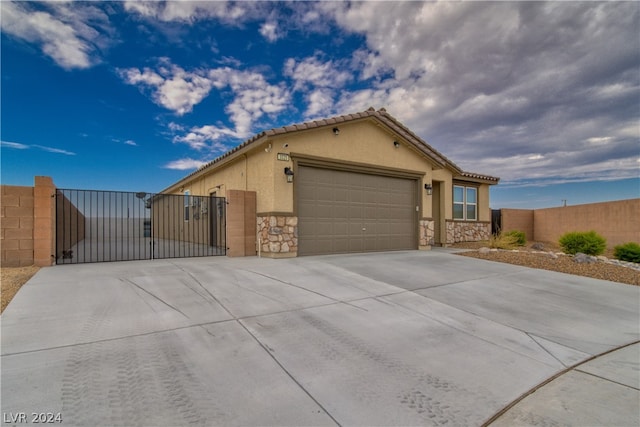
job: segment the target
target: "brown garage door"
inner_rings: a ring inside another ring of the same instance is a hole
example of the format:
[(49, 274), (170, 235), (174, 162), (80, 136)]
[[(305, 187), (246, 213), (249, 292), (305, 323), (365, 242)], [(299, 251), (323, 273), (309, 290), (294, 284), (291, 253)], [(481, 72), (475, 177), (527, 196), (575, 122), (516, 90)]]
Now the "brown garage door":
[(416, 180), (304, 166), (300, 166), (296, 175), (296, 191), (298, 218), (299, 246), (299, 255), (307, 255), (417, 249), (416, 194)]

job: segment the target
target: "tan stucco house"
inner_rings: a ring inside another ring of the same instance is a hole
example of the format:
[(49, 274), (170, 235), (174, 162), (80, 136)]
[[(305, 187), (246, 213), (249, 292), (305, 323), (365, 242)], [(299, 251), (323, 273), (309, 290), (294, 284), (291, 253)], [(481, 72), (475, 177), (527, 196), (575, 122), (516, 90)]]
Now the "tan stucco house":
[(445, 245), (456, 242), (486, 240), (490, 234), (489, 187), (498, 183), (499, 178), (463, 171), (384, 110), (371, 108), (367, 111), (267, 130), (256, 135), (167, 188), (162, 193), (227, 197), (226, 240), (229, 255), (261, 255), (275, 258), (308, 255), (397, 250), (428, 249), (433, 245)]

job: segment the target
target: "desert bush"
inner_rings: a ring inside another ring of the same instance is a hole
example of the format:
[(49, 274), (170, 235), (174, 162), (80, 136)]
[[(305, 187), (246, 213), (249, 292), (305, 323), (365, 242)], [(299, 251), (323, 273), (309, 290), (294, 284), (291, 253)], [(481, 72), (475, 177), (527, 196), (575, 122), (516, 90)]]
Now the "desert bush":
[(590, 231), (586, 232), (569, 232), (560, 237), (559, 242), (565, 253), (570, 254), (582, 253), (595, 256), (603, 253), (606, 248), (606, 240), (594, 231)]
[(505, 237), (509, 237), (514, 236), (517, 240), (516, 244), (519, 246), (525, 246), (526, 244), (526, 236), (524, 232), (516, 230), (512, 230), (505, 233), (504, 234)]
[(506, 233), (501, 233), (497, 235), (492, 235), (489, 241), (489, 247), (493, 248), (502, 249), (513, 249), (520, 244), (518, 242), (518, 237), (513, 235), (509, 235)]
[(636, 263), (640, 263), (640, 245), (634, 242), (631, 242), (620, 245), (614, 247), (614, 257), (619, 260), (632, 262)]

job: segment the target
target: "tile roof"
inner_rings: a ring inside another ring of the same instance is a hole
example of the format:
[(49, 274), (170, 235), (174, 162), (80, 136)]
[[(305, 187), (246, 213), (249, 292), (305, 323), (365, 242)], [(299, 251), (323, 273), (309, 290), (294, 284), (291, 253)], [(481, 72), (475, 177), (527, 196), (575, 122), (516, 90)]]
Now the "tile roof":
[(260, 132), (232, 149), (194, 171), (169, 187), (165, 191), (212, 167), (235, 153), (257, 141), (266, 138), (284, 134), (307, 130), (368, 118), (374, 118), (411, 144), (432, 159), (438, 166), (450, 168), (461, 177), (479, 179), (497, 183), (500, 178), (462, 171), (456, 164), (440, 153), (390, 114), (383, 108), (376, 110), (372, 106), (365, 111), (332, 117), (326, 119), (316, 120), (274, 128)]

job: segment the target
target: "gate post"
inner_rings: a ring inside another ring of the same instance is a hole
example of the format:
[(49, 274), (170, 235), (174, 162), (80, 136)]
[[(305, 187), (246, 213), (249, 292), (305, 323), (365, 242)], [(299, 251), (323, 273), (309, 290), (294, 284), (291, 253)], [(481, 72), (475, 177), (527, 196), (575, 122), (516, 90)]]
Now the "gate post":
[(55, 256), (55, 187), (51, 178), (44, 176), (36, 176), (34, 190), (34, 227), (33, 231), (34, 247), (34, 264), (37, 266), (50, 266), (54, 264)]
[(240, 256), (256, 256), (256, 192), (252, 191), (234, 190), (228, 190), (225, 195), (228, 203), (226, 211), (226, 224), (227, 228), (226, 232), (227, 256), (231, 257)]

